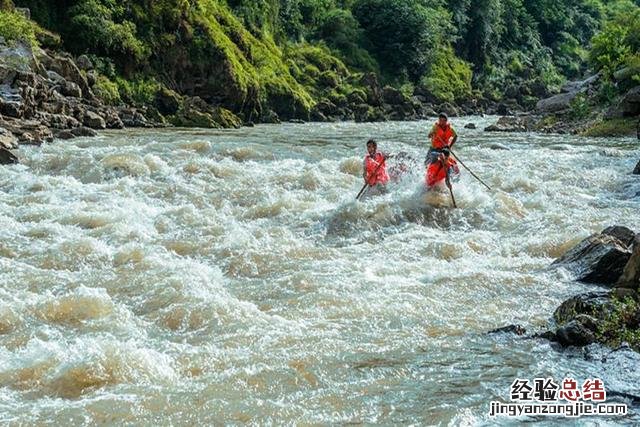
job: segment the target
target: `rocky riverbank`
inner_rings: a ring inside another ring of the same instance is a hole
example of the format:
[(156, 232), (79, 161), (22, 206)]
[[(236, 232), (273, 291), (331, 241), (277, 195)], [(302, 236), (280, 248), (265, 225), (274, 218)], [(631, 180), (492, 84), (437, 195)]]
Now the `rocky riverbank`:
[[(562, 303), (553, 314), (553, 328), (545, 332), (532, 335), (529, 337), (548, 339), (565, 347), (582, 347), (595, 343), (615, 348), (625, 347), (640, 352), (640, 234), (621, 226), (612, 226), (585, 239), (554, 262), (551, 268), (561, 268), (567, 271), (578, 281), (596, 286), (597, 290), (573, 296)], [(525, 336), (526, 330), (517, 324), (498, 329), (491, 333), (509, 332)]]
[(496, 124), (487, 127), (485, 131), (516, 132), (528, 132), (532, 131), (549, 133), (570, 134), (599, 137), (622, 136), (629, 136), (636, 135), (640, 140), (640, 86), (634, 86), (621, 95), (605, 101), (601, 99), (604, 84), (599, 73), (581, 80), (569, 82), (564, 85), (559, 93), (547, 98), (538, 101), (535, 110), (525, 113), (501, 117)]

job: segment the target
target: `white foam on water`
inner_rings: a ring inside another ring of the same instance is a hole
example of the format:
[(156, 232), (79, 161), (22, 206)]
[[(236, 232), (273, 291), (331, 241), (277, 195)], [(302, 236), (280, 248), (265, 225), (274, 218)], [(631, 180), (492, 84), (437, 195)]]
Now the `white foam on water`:
[[(262, 126), (234, 131), (168, 130), (111, 132), (101, 136), (21, 149), (22, 165), (0, 168), (0, 422), (145, 424), (234, 423), (402, 423), (485, 424), (488, 400), (505, 396), (515, 375), (532, 378), (542, 371), (561, 376), (582, 366), (537, 341), (500, 340), (484, 332), (511, 323), (522, 323), (530, 329), (542, 328), (564, 297), (590, 288), (572, 282), (569, 272), (547, 269), (554, 258), (591, 233), (615, 223), (639, 230), (640, 185), (625, 170), (640, 153), (631, 140), (619, 139), (603, 152), (598, 141), (569, 136), (486, 133), (462, 130), (456, 154), (494, 189), (489, 191), (463, 168), (461, 180), (452, 185), (459, 209), (452, 209), (449, 193), (423, 193), (426, 122), (412, 123), (356, 124), (350, 123)], [(375, 137), (383, 151), (408, 153), (413, 159), (407, 175), (384, 195), (354, 201), (362, 185), (361, 168), (366, 139)], [(468, 118), (481, 125), (489, 119)], [(493, 150), (496, 143), (510, 150)]]

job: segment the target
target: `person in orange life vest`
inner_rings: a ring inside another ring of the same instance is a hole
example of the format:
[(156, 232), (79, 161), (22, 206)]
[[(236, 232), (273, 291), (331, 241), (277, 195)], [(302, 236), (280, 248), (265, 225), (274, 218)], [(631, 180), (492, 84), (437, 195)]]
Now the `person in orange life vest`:
[(431, 146), (427, 155), (426, 163), (428, 164), (437, 161), (444, 148), (449, 149), (455, 144), (458, 138), (457, 133), (448, 121), (448, 116), (444, 113), (440, 113), (437, 124), (436, 122), (428, 135), (431, 141)]
[(445, 148), (438, 154), (437, 160), (428, 164), (426, 176), (426, 183), (427, 187), (431, 188), (444, 181), (449, 186), (452, 179), (455, 181), (459, 176), (459, 169), (455, 160), (450, 155), (449, 149)]
[(367, 184), (372, 187), (378, 185), (386, 185), (389, 180), (389, 177), (387, 173), (385, 160), (388, 158), (388, 155), (377, 151), (377, 142), (372, 139), (367, 142), (366, 148), (367, 147), (368, 154), (365, 156), (363, 164), (364, 168), (363, 177)]

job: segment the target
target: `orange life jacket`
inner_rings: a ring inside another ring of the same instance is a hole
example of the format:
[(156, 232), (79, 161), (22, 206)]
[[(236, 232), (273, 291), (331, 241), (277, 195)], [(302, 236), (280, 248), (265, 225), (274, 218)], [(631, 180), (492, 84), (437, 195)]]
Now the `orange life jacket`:
[(437, 161), (429, 164), (427, 170), (425, 179), (427, 187), (431, 188), (437, 185), (445, 180), (448, 172), (450, 168), (453, 173), (459, 173), (457, 162), (453, 158), (449, 157), (446, 162), (446, 168), (442, 161)]
[(433, 128), (432, 147), (436, 149), (441, 149), (447, 147), (449, 143), (449, 139), (454, 137), (456, 134), (450, 124), (448, 123), (443, 127), (436, 123)]
[(366, 174), (366, 182), (371, 186), (378, 184), (385, 184), (389, 181), (389, 177), (386, 170), (386, 166), (384, 156), (382, 153), (375, 153), (373, 157), (367, 155), (364, 160), (364, 166)]

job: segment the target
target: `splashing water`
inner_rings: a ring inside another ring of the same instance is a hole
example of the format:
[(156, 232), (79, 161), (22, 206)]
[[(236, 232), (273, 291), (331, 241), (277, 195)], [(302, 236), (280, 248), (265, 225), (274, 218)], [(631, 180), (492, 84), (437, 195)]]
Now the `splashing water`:
[[(546, 269), (552, 260), (585, 236), (617, 223), (640, 231), (640, 181), (629, 174), (640, 154), (632, 139), (599, 140), (557, 135), (493, 134), (463, 129), (456, 153), (497, 191), (489, 192), (465, 172), (454, 188), (459, 209), (450, 209), (448, 194), (423, 194), (425, 141), (430, 122), (356, 125), (352, 123), (261, 126), (233, 131), (167, 130), (106, 133), (99, 137), (20, 149), (21, 165), (0, 169), (0, 423), (93, 423), (377, 423), (488, 424), (489, 401), (508, 398), (509, 385), (517, 377), (597, 377), (600, 365), (557, 353), (548, 342), (489, 335), (485, 331), (511, 323), (521, 323), (531, 330), (542, 329), (559, 303), (568, 296), (594, 288), (571, 282), (565, 273)], [(385, 195), (357, 202), (365, 140), (376, 137), (383, 152), (406, 152), (416, 160), (408, 175)], [(639, 374), (624, 372), (613, 378), (622, 392), (635, 389)], [(488, 120), (468, 117), (482, 127)]]

